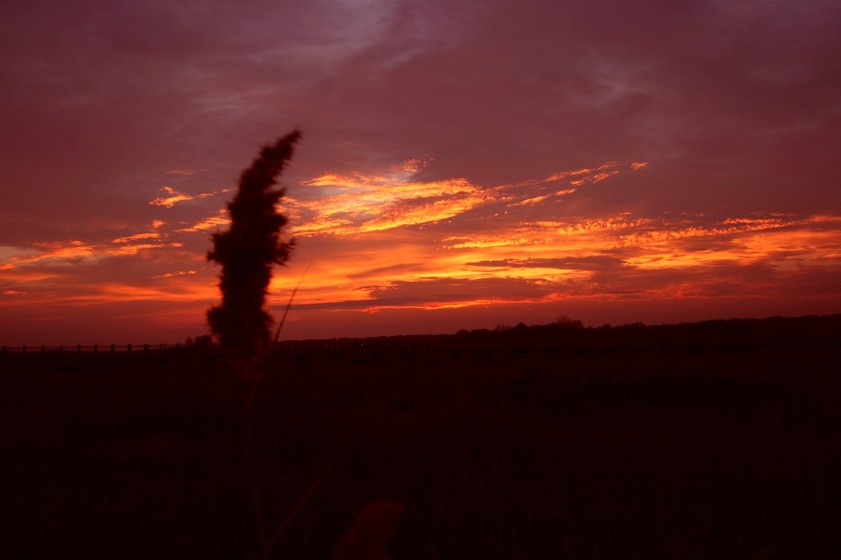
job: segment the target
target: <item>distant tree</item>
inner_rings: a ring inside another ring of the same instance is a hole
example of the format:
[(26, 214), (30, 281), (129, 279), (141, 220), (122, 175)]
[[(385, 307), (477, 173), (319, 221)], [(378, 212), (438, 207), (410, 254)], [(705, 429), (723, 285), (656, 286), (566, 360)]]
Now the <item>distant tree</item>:
[(188, 337), (183, 344), (186, 348), (197, 348), (201, 347), (204, 348), (212, 346), (212, 336), (205, 334), (201, 335), (197, 335), (194, 339), (194, 337)]
[(579, 320), (575, 320), (565, 315), (561, 315), (555, 320), (554, 324), (559, 328), (566, 330), (573, 330), (582, 329), (584, 324)]
[(221, 346), (234, 367), (244, 376), (259, 376), (261, 370), (257, 366), (266, 357), (271, 346), (271, 316), (263, 309), (274, 263), (283, 265), (288, 259), (295, 240), (281, 239), (281, 230), (287, 223), (287, 217), (277, 211), (276, 205), (286, 192), (282, 189), (273, 189), (279, 176), (292, 156), (295, 143), (300, 139), (300, 132), (296, 130), (264, 147), (249, 168), (244, 170), (240, 178), (237, 194), (227, 206), (232, 221), (228, 231), (212, 234), (213, 248), (206, 257), (222, 265), (219, 284), (222, 295), (222, 305), (212, 307), (207, 314), (211, 332), (218, 337)]

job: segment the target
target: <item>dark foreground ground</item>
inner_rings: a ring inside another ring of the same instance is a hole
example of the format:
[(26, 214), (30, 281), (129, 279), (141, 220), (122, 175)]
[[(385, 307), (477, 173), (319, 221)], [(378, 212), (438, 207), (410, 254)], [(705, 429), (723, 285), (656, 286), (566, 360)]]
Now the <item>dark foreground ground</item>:
[(792, 337), (792, 343), (704, 344), (658, 345), (650, 336), (644, 344), (568, 346), (559, 351), (508, 351), (499, 345), (468, 352), (287, 352), (276, 357), (246, 420), (220, 360), (201, 353), (0, 356), (0, 557), (11, 558), (260, 558), (261, 541), (266, 558), (328, 558), (364, 506), (381, 500), (404, 506), (385, 550), (396, 559), (655, 558), (841, 558), (841, 347), (831, 335)]

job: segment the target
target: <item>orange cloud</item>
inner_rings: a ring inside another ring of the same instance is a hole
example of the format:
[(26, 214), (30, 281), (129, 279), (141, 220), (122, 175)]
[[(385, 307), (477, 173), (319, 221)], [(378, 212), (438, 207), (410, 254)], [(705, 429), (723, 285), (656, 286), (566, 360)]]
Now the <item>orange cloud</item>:
[(111, 240), (111, 243), (117, 244), (124, 243), (129, 243), (135, 241), (149, 239), (160, 239), (162, 234), (155, 232), (148, 232), (144, 233), (133, 234), (128, 236), (121, 237)]
[(487, 194), (479, 187), (463, 179), (427, 182), (403, 182), (405, 171), (391, 176), (354, 176), (324, 175), (306, 182), (307, 186), (328, 187), (328, 192), (323, 196), (310, 200), (292, 196), (284, 203), (287, 210), (304, 222), (291, 228), (293, 234), (302, 237), (320, 234), (345, 235), (383, 231), (408, 226), (414, 226), (438, 222), (451, 218), (480, 206), (488, 200)]
[[(344, 258), (330, 263), (324, 278), (306, 280), (299, 295), (301, 305), (374, 311), (387, 308), (433, 309), (487, 305), (491, 302), (549, 302), (571, 297), (630, 298), (712, 296), (725, 293), (757, 293), (786, 283), (785, 278), (771, 276), (761, 282), (743, 276), (748, 267), (769, 267), (781, 274), (807, 266), (841, 267), (841, 219), (827, 216), (798, 219), (788, 216), (772, 215), (716, 220), (694, 217), (638, 217), (625, 213), (612, 217), (523, 222), (486, 230), (470, 236), (420, 237), (416, 244), (398, 245), (393, 252), (365, 252), (358, 258)], [(403, 285), (406, 293), (423, 285), (433, 286), (445, 293), (453, 286), (465, 286), (464, 294), (443, 301), (434, 291), (422, 297), (385, 297), (384, 286)], [(275, 288), (290, 290), (292, 278), (276, 281)], [(510, 289), (519, 283), (535, 293), (517, 294)]]
[(71, 240), (64, 242), (39, 242), (33, 244), (38, 252), (35, 254), (30, 254), (24, 253), (17, 256), (13, 256), (10, 260), (13, 266), (36, 263), (46, 261), (64, 261), (68, 263), (72, 261), (95, 258), (96, 252), (93, 246), (78, 240)]
[(6, 247), (3, 251), (4, 261), (0, 261), (0, 270), (12, 270), (39, 265), (62, 266), (86, 262), (95, 262), (108, 257), (136, 255), (142, 251), (184, 247), (182, 243), (165, 241), (167, 235), (159, 231), (164, 222), (155, 219), (151, 224), (152, 230), (118, 237), (101, 243), (91, 243), (75, 240), (33, 243), (31, 247), (21, 248)]
[(188, 270), (182, 271), (170, 272), (156, 275), (151, 278), (156, 279), (162, 279), (173, 278), (181, 276), (187, 276), (194, 275), (198, 272), (195, 270)]
[(148, 204), (170, 208), (180, 202), (194, 199), (194, 197), (180, 193), (171, 187), (167, 186), (164, 186), (160, 188), (170, 196), (156, 198), (149, 202)]
[(320, 234), (339, 235), (351, 235), (433, 223), (448, 219), (486, 203), (487, 196), (480, 188), (463, 179), (422, 183), (395, 184), (376, 177), (361, 181), (357, 178), (344, 178), (332, 176), (328, 179), (321, 177), (308, 184), (334, 187), (339, 192), (311, 201), (293, 198), (285, 204), (292, 213), (305, 220), (302, 225), (293, 225), (291, 230), (294, 235), (303, 237)]
[[(331, 235), (340, 236), (383, 231), (409, 226), (418, 226), (443, 222), (494, 203), (506, 203), (509, 207), (532, 206), (575, 193), (581, 186), (598, 183), (620, 173), (618, 162), (609, 162), (596, 167), (558, 172), (542, 180), (490, 187), (474, 185), (465, 179), (453, 179), (425, 182), (412, 181), (412, 177), (422, 163), (416, 160), (385, 174), (361, 174), (343, 175), (328, 173), (304, 182), (304, 186), (318, 188), (320, 196), (305, 195), (289, 196), (284, 202), (284, 209), (292, 219), (292, 233), (297, 236)], [(569, 186), (563, 189), (552, 188), (547, 193), (535, 193), (533, 188), (565, 180)]]
[(588, 175), (583, 178), (570, 181), (570, 184), (574, 186), (580, 186), (586, 184), (594, 184), (605, 180), (615, 175), (619, 174), (619, 170), (615, 169), (611, 169), (611, 170), (599, 172), (594, 174)]
[(167, 196), (158, 197), (149, 202), (150, 205), (161, 206), (167, 208), (171, 208), (177, 204), (182, 202), (201, 199), (232, 191), (233, 189), (229, 188), (211, 192), (201, 193), (196, 195), (192, 195), (179, 192), (173, 188), (168, 186), (162, 186), (161, 190), (165, 192)]
[(226, 210), (218, 210), (218, 211), (212, 215), (188, 227), (174, 230), (175, 232), (184, 233), (206, 232), (225, 227), (230, 224), (230, 219)]
[[(512, 204), (512, 206), (524, 206), (535, 205), (540, 203), (548, 199), (551, 195), (543, 195), (526, 199)], [(559, 191), (557, 192), (562, 192), (565, 194), (570, 193), (575, 191), (570, 189), (565, 192)]]
[[(608, 273), (633, 279), (634, 271), (693, 269), (729, 261), (737, 266), (771, 259), (769, 252), (748, 259), (751, 232), (761, 236), (771, 231), (798, 225), (791, 217), (777, 214), (710, 220), (702, 216), (640, 217), (628, 212), (606, 217), (567, 218), (560, 220), (509, 218), (500, 209), (560, 203), (553, 193), (572, 194), (581, 186), (601, 182), (621, 172), (615, 162), (599, 166), (557, 173), (544, 180), (482, 189), (463, 180), (404, 184), (378, 176), (322, 176), (308, 184), (334, 188), (333, 194), (304, 203), (292, 203), (302, 219), (308, 203), (311, 209), (322, 204), (324, 209), (295, 229), (314, 236), (328, 231), (340, 244), (344, 238), (354, 244), (353, 259), (345, 253), (303, 286), (298, 298), (302, 304), (328, 307), (332, 304), (370, 310), (384, 307), (428, 308), (483, 305), (490, 301), (551, 301), (576, 294), (599, 294), (598, 279)], [(503, 292), (497, 295), (479, 294), (441, 303), (432, 295), (422, 303), (380, 302), (378, 289), (399, 282), (415, 286), (432, 280), (487, 285), (490, 279), (503, 281), (497, 285)], [(448, 234), (447, 224), (429, 231), (419, 230), (396, 238), (398, 228), (407, 224), (448, 223), (450, 219), (461, 228), (473, 229), (469, 234)], [(521, 297), (504, 293), (504, 285), (524, 281), (530, 286), (546, 288), (546, 293)], [(529, 187), (542, 188), (548, 180), (579, 185), (531, 197)], [(368, 246), (388, 246), (391, 251), (358, 251), (360, 234), (377, 235)], [(436, 204), (443, 206), (445, 200), (434, 196), (459, 195), (443, 213), (436, 213)], [(290, 292), (292, 278), (278, 279), (272, 286), (277, 290)], [(631, 281), (618, 292), (629, 293), (634, 291)], [(498, 266), (475, 266), (477, 262), (496, 262)], [(618, 251), (622, 258), (606, 258), (611, 251)], [(358, 200), (341, 190), (351, 188)], [(467, 212), (473, 212), (474, 220), (465, 219)], [(636, 162), (636, 170), (645, 167), (644, 162)], [(564, 257), (550, 259), (547, 254)]]
[[(575, 170), (570, 170), (557, 172), (544, 179), (545, 182), (559, 181), (568, 179), (571, 177), (578, 177), (583, 176), (588, 177), (592, 177), (609, 173), (613, 175), (612, 171), (616, 171), (615, 168), (620, 164), (617, 162), (606, 162), (596, 167), (590, 168), (583, 168)], [(594, 182), (592, 181), (583, 181), (586, 182)]]

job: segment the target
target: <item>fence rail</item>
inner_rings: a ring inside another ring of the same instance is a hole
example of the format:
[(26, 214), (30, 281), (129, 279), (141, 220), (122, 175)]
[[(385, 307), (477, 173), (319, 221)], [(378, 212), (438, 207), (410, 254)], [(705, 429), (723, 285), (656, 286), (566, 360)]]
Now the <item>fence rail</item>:
[[(631, 355), (644, 353), (679, 354), (736, 353), (783, 347), (803, 348), (816, 346), (838, 348), (840, 344), (837, 338), (824, 337), (790, 338), (745, 336), (727, 340), (717, 337), (614, 338), (571, 335), (567, 337), (554, 339), (504, 338), (489, 337), (472, 339), (455, 336), (417, 336), (356, 339), (289, 340), (274, 344), (275, 355), (303, 359), (331, 358), (336, 359), (369, 357), (374, 359), (397, 356), (404, 357), (446, 355), (454, 359), (474, 357), (487, 358), (510, 356), (516, 357), (541, 355), (548, 357), (615, 355)], [(0, 346), (0, 357), (20, 359), (55, 356), (134, 355), (205, 356), (211, 358), (222, 354), (217, 344), (145, 343), (136, 344)]]
[[(689, 353), (726, 352), (754, 350), (768, 345), (743, 343), (697, 345), (670, 344), (654, 345), (629, 344), (625, 345), (581, 343), (529, 344), (437, 344), (402, 341), (398, 343), (367, 342), (359, 340), (325, 340), (321, 341), (287, 341), (276, 344), (274, 353), (291, 356), (323, 356), (344, 357), (369, 355), (374, 358), (395, 355), (403, 356), (447, 354), (456, 357), (460, 356), (527, 355), (535, 354), (556, 355), (587, 355), (658, 352), (662, 353), (685, 352)], [(5, 346), (0, 347), (0, 356), (37, 356), (113, 354), (129, 355), (158, 354), (214, 355), (222, 353), (219, 345), (203, 346), (185, 345), (181, 343), (169, 344), (165, 343), (151, 344), (136, 344)]]
[(3, 354), (18, 354), (91, 353), (129, 353), (136, 352), (145, 353), (171, 351), (189, 348), (180, 343), (171, 344), (163, 343), (155, 344), (146, 343), (142, 344), (120, 344), (66, 345), (8, 346), (4, 345), (0, 350)]

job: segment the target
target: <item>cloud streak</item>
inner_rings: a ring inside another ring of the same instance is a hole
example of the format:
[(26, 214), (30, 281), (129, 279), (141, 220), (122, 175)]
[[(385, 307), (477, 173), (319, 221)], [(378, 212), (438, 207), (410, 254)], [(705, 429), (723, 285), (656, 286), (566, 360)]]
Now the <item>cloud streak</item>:
[[(168, 186), (164, 186), (160, 189), (165, 192), (166, 196), (155, 198), (149, 202), (150, 205), (161, 206), (167, 208), (171, 208), (177, 204), (188, 201), (197, 200), (214, 196), (232, 191), (234, 189), (224, 189), (214, 192), (201, 193), (194, 195), (187, 194), (179, 192), (173, 188)], [(191, 176), (192, 172), (188, 173), (181, 171), (171, 171), (166, 174), (172, 174), (172, 173)]]

